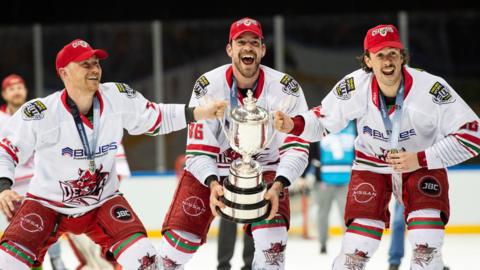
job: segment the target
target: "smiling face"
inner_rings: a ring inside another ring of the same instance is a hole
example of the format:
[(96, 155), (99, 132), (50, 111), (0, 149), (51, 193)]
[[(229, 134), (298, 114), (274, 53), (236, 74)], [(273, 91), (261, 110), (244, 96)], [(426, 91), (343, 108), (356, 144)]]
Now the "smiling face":
[(59, 73), (63, 80), (67, 89), (71, 87), (77, 89), (88, 92), (93, 93), (98, 89), (101, 80), (102, 70), (97, 56), (93, 56), (85, 60), (78, 62), (70, 62), (66, 67), (59, 70)]
[(227, 45), (227, 52), (228, 56), (232, 59), (233, 68), (240, 73), (243, 77), (247, 78), (251, 78), (258, 75), (259, 71), (259, 67), (261, 60), (264, 56), (266, 51), (266, 46), (258, 36), (250, 32), (245, 32), (238, 37)]
[(402, 74), (402, 65), (404, 61), (404, 57), (401, 53), (400, 49), (387, 47), (379, 51), (364, 56), (364, 60), (366, 65), (373, 70), (375, 76), (381, 86), (391, 87), (399, 84), (401, 80)]

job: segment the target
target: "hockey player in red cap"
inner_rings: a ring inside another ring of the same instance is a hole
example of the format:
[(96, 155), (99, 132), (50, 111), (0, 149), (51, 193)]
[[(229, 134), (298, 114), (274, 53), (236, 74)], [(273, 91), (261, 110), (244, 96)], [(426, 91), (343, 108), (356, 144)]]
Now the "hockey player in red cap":
[(278, 130), (312, 141), (320, 140), (326, 133), (340, 131), (351, 120), (357, 120), (358, 136), (355, 143), (356, 156), (350, 181), (345, 214), (346, 231), (339, 256), (334, 260), (333, 270), (363, 269), (378, 248), (384, 229), (389, 224), (390, 216), (388, 205), (392, 193), (405, 207), (405, 218), (408, 228), (408, 236), (413, 252), (410, 270), (443, 270), (442, 251), (445, 224), (449, 221), (450, 212), (448, 192), (448, 182), (446, 168), (477, 156), (480, 150), (479, 118), (445, 80), (440, 77), (407, 66), (408, 57), (397, 30), (393, 25), (379, 25), (367, 31), (364, 41), (364, 53), (361, 58), (362, 68), (346, 76), (338, 82), (318, 107), (293, 118), (279, 112), (275, 115), (275, 125)]
[[(198, 249), (206, 240), (208, 230), (216, 212), (215, 207), (225, 207), (219, 198), (223, 193), (222, 180), (229, 175), (228, 169), (231, 163), (242, 156), (230, 147), (218, 121), (201, 121), (189, 126), (186, 150), (186, 167), (180, 180), (168, 213), (164, 221), (162, 231), (164, 235), (159, 250), (161, 263), (165, 269), (172, 269), (176, 266), (181, 269), (191, 259)], [(291, 76), (259, 64), (267, 51), (260, 22), (250, 18), (244, 18), (232, 23), (226, 51), (232, 62), (202, 74), (194, 86), (189, 106), (194, 106), (210, 99), (222, 99), (229, 100), (232, 109), (242, 104), (248, 90), (252, 90), (259, 106), (269, 111), (282, 110), (286, 113), (292, 115), (307, 111), (307, 105), (300, 85)], [(246, 230), (253, 236), (255, 249), (252, 269), (284, 269), (288, 227), (290, 218), (289, 199), (287, 187), (301, 175), (307, 165), (309, 143), (294, 136), (277, 133), (269, 146), (254, 157), (263, 166), (263, 177), (269, 188), (264, 198), (271, 202), (272, 207), (268, 219), (246, 225)], [(227, 121), (231, 121), (228, 115)]]
[[(157, 262), (156, 250), (147, 238), (145, 228), (129, 204), (118, 190), (119, 183), (115, 166), (115, 156), (125, 130), (133, 135), (145, 134), (150, 135), (166, 134), (186, 127), (187, 122), (222, 116), (226, 102), (212, 102), (203, 106), (189, 108), (181, 104), (159, 104), (148, 101), (139, 93), (123, 83), (101, 83), (102, 71), (100, 61), (108, 56), (104, 50), (94, 49), (85, 41), (77, 39), (64, 46), (57, 54), (56, 71), (66, 88), (43, 98), (35, 99), (24, 104), (5, 125), (0, 140), (0, 195), (8, 193), (15, 182), (14, 166), (22, 163), (34, 153), (34, 174), (24, 201), (0, 240), (0, 269), (27, 269), (42, 262), (46, 251), (65, 231), (77, 234), (84, 233), (101, 246), (105, 257), (116, 261), (126, 269), (155, 269)], [(9, 215), (15, 201), (20, 199), (11, 195), (6, 203), (2, 205), (2, 211)]]

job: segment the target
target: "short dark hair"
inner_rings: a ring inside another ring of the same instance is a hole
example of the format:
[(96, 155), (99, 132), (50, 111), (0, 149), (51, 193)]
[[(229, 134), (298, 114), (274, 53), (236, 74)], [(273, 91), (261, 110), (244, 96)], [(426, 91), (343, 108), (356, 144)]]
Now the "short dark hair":
[[(367, 66), (365, 62), (365, 56), (368, 57), (370, 57), (370, 52), (367, 50), (361, 55), (357, 57), (357, 60), (359, 60), (361, 67), (367, 73), (372, 71), (372, 69)], [(410, 60), (410, 56), (407, 50), (405, 49), (401, 49), (400, 52), (403, 57), (403, 60), (402, 67), (408, 64)]]

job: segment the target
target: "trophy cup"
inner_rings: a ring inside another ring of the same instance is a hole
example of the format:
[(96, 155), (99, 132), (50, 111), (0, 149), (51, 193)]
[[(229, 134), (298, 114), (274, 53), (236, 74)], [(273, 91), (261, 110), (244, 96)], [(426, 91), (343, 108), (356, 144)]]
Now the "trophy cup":
[[(233, 150), (242, 155), (242, 159), (238, 159), (231, 163), (229, 170), (230, 174), (223, 182), (224, 192), (224, 196), (218, 198), (227, 206), (222, 209), (218, 207), (216, 209), (219, 214), (227, 220), (239, 223), (253, 223), (264, 219), (269, 216), (270, 202), (264, 199), (267, 187), (263, 180), (262, 173), (262, 166), (251, 157), (267, 147), (274, 138), (274, 129), (268, 113), (265, 109), (256, 106), (257, 99), (253, 98), (253, 93), (249, 90), (247, 93), (247, 97), (243, 99), (243, 106), (235, 108), (230, 112), (230, 121), (228, 133), (222, 124), (222, 128)], [(269, 133), (272, 133), (270, 139), (266, 139)]]

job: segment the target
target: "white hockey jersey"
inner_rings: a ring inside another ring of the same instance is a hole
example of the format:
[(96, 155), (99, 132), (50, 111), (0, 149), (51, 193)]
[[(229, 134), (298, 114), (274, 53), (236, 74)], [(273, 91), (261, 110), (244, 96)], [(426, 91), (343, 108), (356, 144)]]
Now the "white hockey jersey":
[[(478, 129), (479, 118), (453, 89), (441, 78), (413, 68), (405, 67), (403, 71), (405, 86), (405, 96), (401, 121), (398, 148), (410, 152), (419, 152), (425, 158), (419, 162), (430, 169), (442, 168), (454, 165), (480, 154), (480, 133)], [(367, 170), (379, 173), (393, 173), (393, 169), (386, 164), (385, 158), (389, 149), (389, 134), (387, 134), (379, 108), (379, 87), (373, 73), (367, 73), (362, 70), (358, 70), (341, 79), (322, 101), (321, 106), (312, 109), (302, 115), (305, 121), (304, 131), (300, 136), (307, 140), (319, 140), (327, 132), (337, 132), (344, 128), (350, 120), (357, 119), (357, 126), (358, 136), (355, 142), (356, 155), (353, 169), (360, 170)], [(389, 112), (389, 116), (392, 120), (395, 110), (394, 105)]]
[[(190, 124), (188, 134), (186, 152), (186, 170), (190, 172), (203, 184), (209, 175), (225, 176), (229, 174), (228, 169), (232, 161), (242, 157), (232, 149), (221, 128), (220, 120), (208, 120)], [(253, 96), (258, 100), (256, 104), (270, 112), (280, 110), (290, 115), (298, 114), (308, 110), (304, 95), (299, 84), (290, 76), (267, 67), (260, 65), (260, 73)], [(276, 171), (276, 175), (284, 176), (291, 182), (295, 181), (303, 172), (308, 162), (308, 153), (309, 143), (295, 136), (276, 132), (272, 142), (266, 149), (255, 155), (254, 159), (263, 166), (263, 171)], [(221, 99), (230, 101), (232, 82), (232, 65), (224, 65), (204, 74), (196, 81), (190, 102), (190, 106), (196, 106), (212, 99)], [(236, 98), (239, 105), (243, 103), (243, 96), (238, 90)], [(227, 116), (226, 121), (230, 121)]]
[[(66, 102), (68, 93), (64, 90), (57, 92), (44, 98), (29, 101), (20, 108), (7, 123), (0, 140), (0, 177), (14, 178), (14, 164), (21, 164), (35, 152), (34, 161), (34, 175), (31, 181), (26, 199), (35, 200), (50, 208), (67, 215), (74, 215), (84, 213), (101, 205), (110, 198), (119, 194), (115, 157), (125, 129), (132, 135), (144, 134), (151, 135), (163, 134), (187, 127), (183, 104), (157, 104), (148, 101), (139, 93), (124, 84), (116, 83), (103, 83), (96, 94), (100, 102), (100, 123), (95, 151), (96, 170), (91, 174), (88, 169), (89, 165), (74, 119)], [(93, 131), (91, 123), (85, 116), (81, 115), (87, 137), (91, 140)]]

